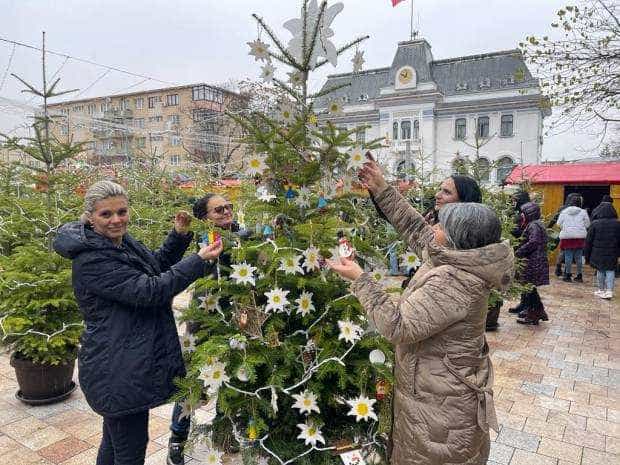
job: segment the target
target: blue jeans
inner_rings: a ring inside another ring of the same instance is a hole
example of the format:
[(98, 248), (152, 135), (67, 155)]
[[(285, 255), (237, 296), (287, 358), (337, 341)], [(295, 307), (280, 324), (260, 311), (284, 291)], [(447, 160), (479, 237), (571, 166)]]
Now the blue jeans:
[(599, 290), (606, 290), (613, 291), (614, 286), (615, 274), (615, 270), (597, 270), (596, 275), (597, 275), (598, 283)]
[(148, 425), (149, 411), (146, 411), (120, 417), (104, 417), (103, 422), (103, 434), (97, 457), (96, 465), (144, 465), (145, 458), (148, 439)]
[(396, 248), (397, 247), (393, 246), (389, 249), (389, 253), (390, 271), (391, 275), (397, 275), (399, 274), (399, 270), (398, 257), (396, 252)]
[(571, 274), (573, 259), (575, 260), (577, 271), (577, 275), (582, 274), (582, 270), (583, 264), (582, 259), (583, 253), (583, 249), (564, 249), (565, 268), (564, 272), (567, 274)]
[(182, 412), (182, 407), (179, 402), (175, 402), (172, 414), (170, 429), (179, 439), (186, 440), (188, 436), (190, 427), (190, 417), (186, 416), (182, 418), (179, 418)]

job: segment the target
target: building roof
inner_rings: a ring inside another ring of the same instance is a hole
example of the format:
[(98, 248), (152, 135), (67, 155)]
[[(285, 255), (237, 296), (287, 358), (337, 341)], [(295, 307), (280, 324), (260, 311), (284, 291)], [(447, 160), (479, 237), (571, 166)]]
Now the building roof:
[[(393, 86), (396, 71), (405, 65), (412, 65), (416, 71), (418, 83), (435, 82), (444, 96), (530, 87), (538, 87), (538, 81), (532, 76), (523, 59), (521, 52), (517, 49), (438, 60), (433, 60), (428, 43), (422, 38), (414, 41), (400, 42), (390, 67), (369, 70), (357, 73), (349, 73), (329, 75), (321, 91), (345, 83), (349, 86), (319, 98), (315, 103), (317, 107), (325, 107), (330, 100), (347, 96), (349, 104), (358, 104), (360, 95), (368, 96), (369, 100), (378, 98), (382, 87)], [(411, 92), (417, 89), (412, 89), (404, 92)]]
[(620, 161), (618, 162), (588, 163), (571, 163), (516, 166), (506, 180), (507, 184), (519, 184), (524, 180), (534, 184), (620, 184)]

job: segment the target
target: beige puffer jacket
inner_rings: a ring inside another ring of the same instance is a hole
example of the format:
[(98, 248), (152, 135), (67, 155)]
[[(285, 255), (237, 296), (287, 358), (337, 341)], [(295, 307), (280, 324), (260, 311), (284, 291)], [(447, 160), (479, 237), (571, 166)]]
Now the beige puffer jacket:
[(433, 232), (418, 212), (391, 186), (375, 197), (378, 205), (401, 236), (424, 262), (395, 306), (378, 283), (365, 272), (352, 285), (352, 291), (362, 304), (378, 331), (395, 345), (396, 354), (393, 427), (391, 465), (486, 464), (490, 447), (489, 428), (498, 431), (492, 396), (493, 372), (484, 332), (488, 298), (491, 287), (504, 288), (513, 278), (514, 260), (512, 248), (505, 242), (471, 250), (451, 250), (437, 246), (433, 241)]

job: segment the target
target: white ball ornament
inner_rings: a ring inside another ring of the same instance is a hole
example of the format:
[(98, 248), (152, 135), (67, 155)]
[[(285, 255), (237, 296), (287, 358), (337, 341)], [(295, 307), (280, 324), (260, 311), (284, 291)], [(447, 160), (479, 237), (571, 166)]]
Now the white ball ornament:
[(385, 354), (380, 350), (376, 349), (372, 351), (371, 351), (369, 355), (369, 359), (371, 363), (376, 364), (384, 364), (386, 360)]

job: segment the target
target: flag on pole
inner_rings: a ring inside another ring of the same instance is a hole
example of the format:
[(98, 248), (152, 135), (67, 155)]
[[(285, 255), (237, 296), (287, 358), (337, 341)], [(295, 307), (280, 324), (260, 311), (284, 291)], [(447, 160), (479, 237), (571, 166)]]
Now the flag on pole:
[(393, 7), (394, 7), (403, 1), (405, 0), (392, 0), (392, 3)]

